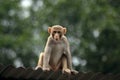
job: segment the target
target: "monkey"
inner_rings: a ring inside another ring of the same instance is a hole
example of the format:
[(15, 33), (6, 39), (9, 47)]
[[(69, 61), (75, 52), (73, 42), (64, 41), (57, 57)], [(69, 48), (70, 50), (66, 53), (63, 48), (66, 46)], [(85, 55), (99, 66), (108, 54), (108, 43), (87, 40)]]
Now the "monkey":
[(44, 51), (45, 52), (41, 52), (39, 58), (37, 66), (35, 69), (42, 68), (43, 71), (49, 71), (51, 70), (56, 71), (61, 69), (64, 74), (65, 72), (71, 74), (71, 73), (76, 74), (79, 72), (77, 71), (72, 69), (72, 62), (70, 48), (69, 43), (66, 36), (65, 35), (67, 31), (67, 29), (66, 28), (59, 25), (55, 25), (51, 27), (48, 27), (48, 32), (50, 35), (47, 40), (46, 45)]

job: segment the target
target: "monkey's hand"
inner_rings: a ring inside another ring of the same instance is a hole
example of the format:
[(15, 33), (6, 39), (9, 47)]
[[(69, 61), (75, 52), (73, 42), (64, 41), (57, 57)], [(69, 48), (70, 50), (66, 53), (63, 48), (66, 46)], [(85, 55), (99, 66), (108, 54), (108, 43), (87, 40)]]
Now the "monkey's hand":
[(50, 68), (43, 68), (43, 71), (50, 71)]
[(42, 66), (38, 66), (34, 69), (37, 70), (38, 68), (42, 68)]
[(67, 73), (71, 74), (71, 70), (67, 68), (68, 69), (63, 69), (62, 71), (63, 73)]

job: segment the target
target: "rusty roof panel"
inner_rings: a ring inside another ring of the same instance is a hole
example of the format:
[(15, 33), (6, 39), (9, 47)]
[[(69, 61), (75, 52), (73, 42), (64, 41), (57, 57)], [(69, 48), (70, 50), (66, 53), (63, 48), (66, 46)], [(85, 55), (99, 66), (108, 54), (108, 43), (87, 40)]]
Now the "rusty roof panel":
[(114, 77), (115, 80), (120, 80), (120, 72), (118, 75), (117, 73)]
[(39, 69), (35, 70), (32, 68), (25, 68), (21, 67), (15, 68), (15, 67), (11, 65), (5, 66), (1, 64), (0, 65), (0, 80), (120, 80), (120, 74), (112, 75), (114, 74), (103, 74), (99, 72), (98, 73), (88, 72), (87, 73), (79, 72), (79, 73), (75, 75), (71, 74), (72, 75), (65, 73), (66, 74), (62, 74), (62, 71), (58, 71), (54, 72), (54, 71), (43, 72), (42, 69)]
[(0, 74), (2, 75), (0, 76), (8, 77), (9, 73), (10, 75), (11, 73), (10, 74), (11, 70), (15, 69), (14, 66), (10, 65), (2, 69)]
[(56, 77), (58, 79), (62, 73), (61, 71), (58, 71), (51, 73), (51, 75), (46, 79), (51, 80), (56, 80)]
[(38, 70), (34, 70), (25, 78), (27, 79), (31, 78), (32, 79), (36, 78), (42, 73), (42, 69), (36, 69)]
[(98, 80), (102, 77), (105, 76), (100, 72), (99, 72), (95, 74), (89, 79), (92, 80)]
[(0, 72), (4, 67), (1, 63), (0, 66)]

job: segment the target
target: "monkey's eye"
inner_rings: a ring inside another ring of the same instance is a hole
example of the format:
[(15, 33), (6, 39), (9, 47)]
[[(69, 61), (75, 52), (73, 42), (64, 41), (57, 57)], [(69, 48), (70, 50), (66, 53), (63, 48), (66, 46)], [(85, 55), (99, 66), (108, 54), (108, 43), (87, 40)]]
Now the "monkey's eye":
[(53, 33), (56, 33), (56, 31), (53, 31)]
[(61, 33), (59, 30), (58, 33)]

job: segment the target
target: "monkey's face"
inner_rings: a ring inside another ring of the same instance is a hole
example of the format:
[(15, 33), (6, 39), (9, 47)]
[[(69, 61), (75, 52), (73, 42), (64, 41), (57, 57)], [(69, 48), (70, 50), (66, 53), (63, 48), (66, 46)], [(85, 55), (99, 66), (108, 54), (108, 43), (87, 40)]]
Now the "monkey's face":
[(52, 35), (53, 39), (57, 41), (59, 41), (60, 40), (62, 36), (62, 32), (58, 30), (53, 30)]
[(49, 26), (48, 31), (54, 40), (58, 41), (61, 40), (62, 36), (66, 33), (66, 28), (63, 28), (63, 27), (59, 25), (54, 25), (56, 26), (50, 27)]

